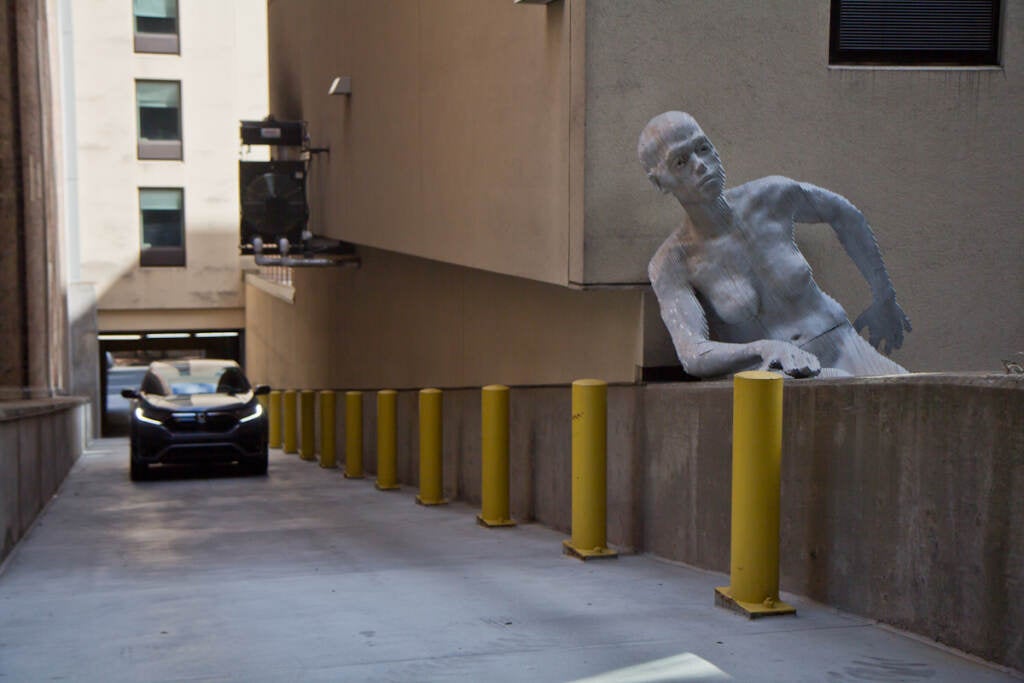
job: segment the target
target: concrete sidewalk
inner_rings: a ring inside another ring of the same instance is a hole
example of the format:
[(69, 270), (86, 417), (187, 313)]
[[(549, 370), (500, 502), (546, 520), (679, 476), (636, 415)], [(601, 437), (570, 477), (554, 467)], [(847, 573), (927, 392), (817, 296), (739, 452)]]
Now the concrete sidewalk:
[(587, 564), (561, 555), (561, 534), (536, 525), (490, 530), (475, 525), (475, 509), (459, 503), (429, 509), (414, 504), (414, 489), (386, 493), (375, 490), (370, 479), (355, 482), (292, 456), (273, 453), (268, 478), (234, 476), (233, 471), (179, 472), (135, 485), (127, 477), (127, 443), (122, 440), (98, 440), (75, 467), (63, 489), (0, 574), (0, 681), (569, 681), (590, 677), (602, 681), (1020, 681), (1019, 677), (866, 621), (792, 596), (782, 596), (798, 608), (798, 616), (751, 621), (713, 606), (713, 588), (729, 579), (637, 555)]

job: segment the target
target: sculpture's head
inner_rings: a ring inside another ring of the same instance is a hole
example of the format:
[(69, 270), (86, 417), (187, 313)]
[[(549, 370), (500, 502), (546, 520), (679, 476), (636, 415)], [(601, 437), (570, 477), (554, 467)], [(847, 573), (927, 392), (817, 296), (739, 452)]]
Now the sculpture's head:
[(638, 155), (649, 180), (662, 192), (674, 194), (683, 205), (714, 201), (725, 189), (725, 172), (717, 152), (693, 117), (686, 113), (678, 111), (670, 111), (661, 114), (650, 120), (641, 133), (638, 144)]

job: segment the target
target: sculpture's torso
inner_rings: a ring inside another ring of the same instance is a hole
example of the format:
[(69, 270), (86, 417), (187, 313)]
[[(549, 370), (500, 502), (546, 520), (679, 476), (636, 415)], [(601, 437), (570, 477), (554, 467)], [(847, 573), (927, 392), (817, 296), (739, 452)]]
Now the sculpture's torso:
[(821, 291), (813, 280), (810, 267), (794, 243), (794, 212), (791, 194), (794, 182), (781, 178), (764, 178), (726, 191), (725, 196), (733, 211), (732, 225), (713, 239), (698, 239), (689, 220), (669, 238), (689, 277), (689, 281), (706, 311), (710, 339), (729, 342), (748, 342), (764, 338), (787, 341), (800, 346), (846, 321), (845, 313), (840, 305)]

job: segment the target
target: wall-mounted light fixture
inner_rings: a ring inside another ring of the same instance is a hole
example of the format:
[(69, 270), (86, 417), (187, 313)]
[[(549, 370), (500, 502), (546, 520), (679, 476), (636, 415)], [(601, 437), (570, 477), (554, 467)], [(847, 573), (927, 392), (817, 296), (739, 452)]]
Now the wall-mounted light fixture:
[(351, 95), (351, 76), (336, 76), (330, 86), (328, 92), (329, 95)]

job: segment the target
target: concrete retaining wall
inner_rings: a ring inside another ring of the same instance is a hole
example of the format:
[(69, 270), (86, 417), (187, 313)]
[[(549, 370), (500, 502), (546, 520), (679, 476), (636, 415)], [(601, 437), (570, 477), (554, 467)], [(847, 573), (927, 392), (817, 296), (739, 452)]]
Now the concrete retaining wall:
[(90, 407), (86, 400), (78, 398), (57, 398), (44, 400), (0, 402), (0, 563), (4, 560), (21, 538), (25, 535), (37, 516), (57, 490), (83, 451), (88, 437)]
[[(904, 377), (786, 383), (782, 486), (781, 589), (906, 629), (1003, 664), (1024, 670), (1024, 378), (1003, 376), (916, 375)], [(608, 537), (611, 544), (718, 571), (729, 570), (732, 389), (728, 382), (609, 387)], [(511, 509), (516, 520), (534, 520), (569, 533), (571, 514), (570, 392), (567, 387), (512, 388), (511, 401)], [(444, 481), (446, 495), (476, 503), (480, 500), (480, 416), (479, 389), (444, 391)], [(399, 481), (418, 486), (416, 392), (399, 392)], [(375, 394), (364, 394), (365, 465), (369, 473), (375, 472)], [(343, 400), (338, 401), (339, 444), (344, 444)]]

